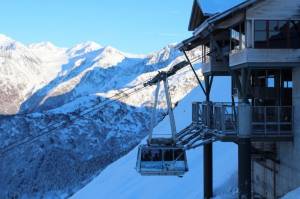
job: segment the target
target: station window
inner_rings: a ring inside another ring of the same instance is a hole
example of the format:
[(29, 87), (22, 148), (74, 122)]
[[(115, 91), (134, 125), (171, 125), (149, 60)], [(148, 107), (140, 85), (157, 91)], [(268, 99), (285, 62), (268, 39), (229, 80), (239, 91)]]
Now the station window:
[(263, 20), (258, 20), (260, 21), (255, 21), (255, 47), (258, 48), (267, 48), (268, 44), (267, 39), (267, 21)]
[(287, 21), (269, 21), (269, 30), (268, 34), (269, 42), (269, 47), (272, 48), (288, 48), (288, 32), (289, 22)]
[(274, 88), (275, 86), (275, 78), (272, 74), (271, 76), (269, 76), (265, 79), (267, 80), (266, 83), (267, 87), (270, 88)]
[(284, 88), (293, 88), (293, 82), (291, 81), (284, 81), (283, 84), (284, 84)]
[(290, 26), (289, 30), (290, 36), (290, 42), (291, 48), (300, 48), (300, 21), (290, 21)]
[(254, 30), (254, 38), (255, 48), (271, 48), (275, 49), (292, 48), (300, 48), (300, 21), (275, 20), (257, 20), (255, 21)]

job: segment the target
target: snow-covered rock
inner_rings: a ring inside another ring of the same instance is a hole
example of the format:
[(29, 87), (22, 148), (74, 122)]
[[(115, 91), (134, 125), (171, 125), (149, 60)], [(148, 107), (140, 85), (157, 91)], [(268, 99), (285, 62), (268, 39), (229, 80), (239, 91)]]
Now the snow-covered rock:
[(89, 41), (87, 42), (83, 42), (85, 43), (78, 44), (70, 49), (67, 50), (67, 52), (71, 57), (78, 56), (101, 49), (102, 47), (101, 45), (95, 42)]
[(0, 96), (0, 113), (4, 113), (9, 114), (18, 112), (21, 104), (29, 96), (38, 88), (47, 83), (52, 78), (51, 74), (47, 74), (47, 70), (41, 67), (42, 63), (41, 59), (32, 52), (29, 48), (22, 44), (4, 35), (0, 35)]

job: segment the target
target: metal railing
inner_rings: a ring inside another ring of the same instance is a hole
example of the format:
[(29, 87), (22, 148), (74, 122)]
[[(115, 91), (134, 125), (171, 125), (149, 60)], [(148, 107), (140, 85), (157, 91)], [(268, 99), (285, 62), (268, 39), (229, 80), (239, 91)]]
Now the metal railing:
[(210, 126), (215, 129), (221, 131), (227, 131), (227, 132), (236, 130), (237, 112), (237, 107), (233, 107), (231, 103), (212, 103), (209, 109), (208, 103), (204, 102), (194, 102), (193, 105), (193, 114), (192, 119), (194, 123), (202, 122), (203, 123)]
[(237, 128), (237, 107), (229, 103), (215, 103), (213, 107), (213, 123), (215, 128), (220, 131), (231, 132), (236, 132)]
[[(252, 125), (252, 134), (254, 135), (271, 136), (292, 134), (293, 130), (293, 106), (251, 106), (252, 117), (252, 121), (250, 121)], [(211, 127), (221, 132), (228, 133), (233, 133), (238, 134), (238, 118), (244, 116), (239, 116), (238, 109), (238, 104), (226, 103), (214, 103), (210, 104), (210, 111), (206, 102), (194, 102), (193, 105), (193, 122), (201, 122), (205, 124), (209, 122)]]
[(290, 106), (256, 106), (252, 108), (252, 126), (253, 134), (257, 134), (274, 135), (279, 134), (277, 135), (286, 134), (291, 134), (293, 129), (293, 108)]

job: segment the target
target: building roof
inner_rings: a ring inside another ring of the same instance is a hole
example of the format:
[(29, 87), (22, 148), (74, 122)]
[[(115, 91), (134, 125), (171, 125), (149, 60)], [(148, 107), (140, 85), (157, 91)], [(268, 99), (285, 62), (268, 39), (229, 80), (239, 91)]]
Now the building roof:
[(227, 9), (232, 7), (232, 6), (244, 1), (246, 0), (231, 0), (230, 2), (226, 2), (226, 4), (222, 3), (221, 4), (219, 0), (194, 0), (188, 29), (189, 31), (193, 31), (201, 24), (207, 19), (216, 14), (222, 12)]
[(198, 0), (194, 0), (193, 6), (188, 29), (189, 31), (193, 31), (202, 23), (207, 19), (211, 17), (213, 14), (208, 13), (204, 13)]
[(246, 8), (258, 2), (265, 1), (263, 0), (248, 0), (241, 3), (233, 7), (222, 12), (211, 15), (209, 17), (205, 17), (205, 15), (202, 9), (201, 8), (199, 0), (194, 0), (194, 4), (193, 6), (192, 13), (189, 26), (189, 30), (195, 31), (194, 32), (192, 37), (187, 39), (178, 45), (177, 47), (183, 50), (189, 50), (195, 47), (201, 43), (201, 33), (205, 30), (212, 28), (215, 23), (226, 18), (227, 17)]
[(225, 11), (214, 15), (207, 19), (202, 23), (195, 29), (194, 30), (194, 35), (198, 35), (200, 33), (210, 25), (214, 24), (216, 22), (225, 18), (230, 15), (231, 15), (236, 12), (240, 11), (254, 4), (255, 3), (263, 1), (264, 0), (248, 0), (246, 1), (241, 3)]

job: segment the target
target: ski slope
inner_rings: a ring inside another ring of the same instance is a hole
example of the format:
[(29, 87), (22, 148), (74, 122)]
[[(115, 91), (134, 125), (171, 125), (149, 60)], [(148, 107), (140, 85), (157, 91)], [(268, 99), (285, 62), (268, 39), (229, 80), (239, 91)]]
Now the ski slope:
[[(135, 167), (137, 151), (137, 146), (128, 154), (109, 166), (98, 176), (73, 196), (72, 199), (96, 199), (100, 198), (115, 199), (179, 199), (185, 198), (189, 199), (198, 198), (202, 198), (203, 194), (203, 156), (202, 147), (187, 152), (189, 168), (189, 172), (182, 178), (176, 177), (145, 177), (141, 176), (135, 171)], [(236, 173), (237, 167), (237, 148), (235, 144), (218, 142), (214, 144), (214, 192), (217, 198), (235, 198), (237, 183), (237, 177)], [(174, 112), (178, 131), (191, 123), (191, 103), (194, 101), (203, 101), (203, 95), (201, 89), (195, 89), (180, 102)], [(221, 78), (217, 78), (213, 85), (212, 98), (215, 101), (229, 101), (230, 97), (230, 83), (229, 79)], [(168, 116), (155, 128), (154, 132), (169, 132), (169, 125)]]

